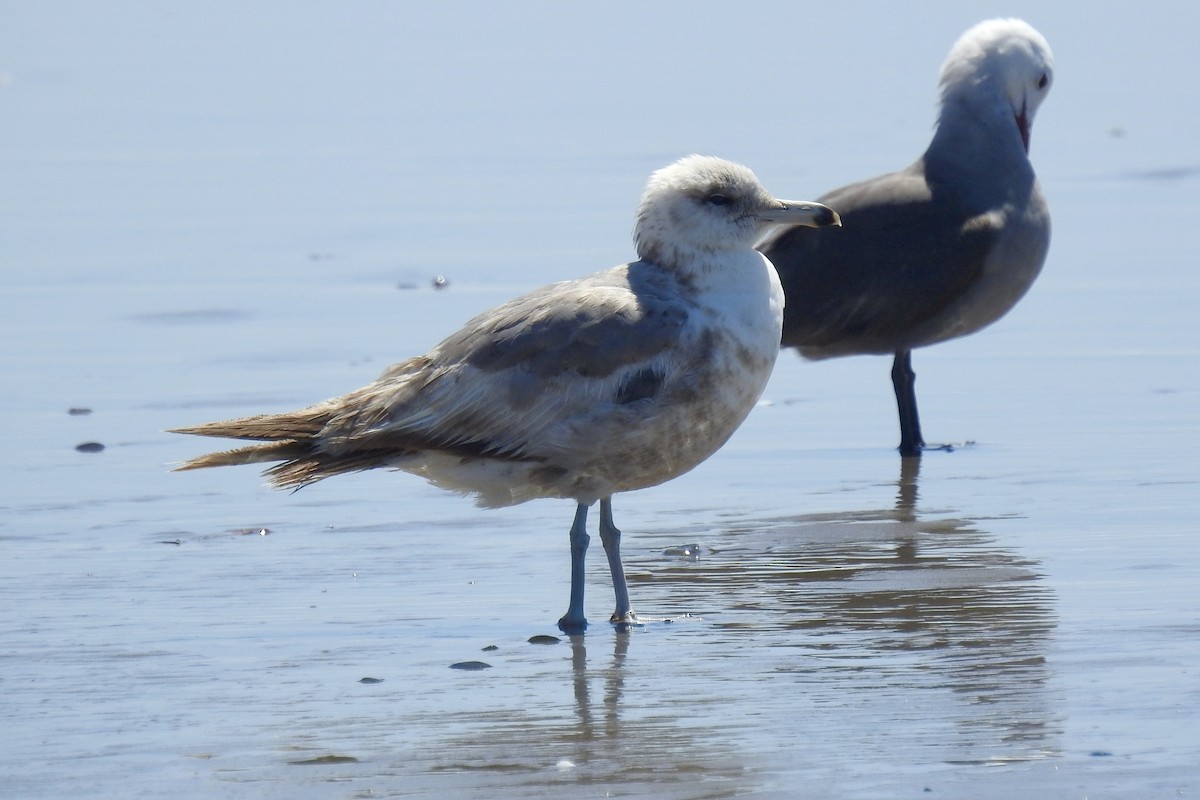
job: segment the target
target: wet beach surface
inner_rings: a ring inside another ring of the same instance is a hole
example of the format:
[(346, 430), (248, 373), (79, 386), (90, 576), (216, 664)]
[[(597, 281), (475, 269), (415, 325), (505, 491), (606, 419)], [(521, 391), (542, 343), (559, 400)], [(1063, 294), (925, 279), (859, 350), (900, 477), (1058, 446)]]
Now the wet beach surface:
[[(1188, 797), (1200, 790), (1200, 568), (1196, 514), (1200, 490), (1200, 227), (1197, 87), (1164, 78), (1195, 72), (1185, 18), (1130, 5), (1104, 34), (1085, 34), (1068, 3), (1052, 12), (1015, 8), (1050, 39), (1059, 78), (1035, 125), (1032, 154), (1054, 212), (1054, 240), (1044, 274), (1016, 311), (982, 334), (914, 354), (925, 432), (931, 440), (974, 443), (901, 461), (886, 358), (807, 363), (785, 352), (760, 406), (722, 452), (681, 480), (614, 499), (638, 627), (618, 632), (604, 622), (613, 602), (599, 546), (590, 556), (587, 636), (563, 637), (553, 625), (566, 607), (570, 502), (542, 501), (490, 512), (403, 475), (371, 472), (288, 493), (270, 492), (252, 468), (171, 475), (169, 466), (204, 450), (207, 442), (161, 433), (168, 427), (303, 405), (365, 384), (392, 362), (424, 351), (475, 313), (529, 288), (626, 261), (634, 202), (649, 171), (695, 149), (746, 162), (776, 194), (802, 197), (909, 162), (929, 138), (937, 66), (955, 37), (992, 10), (935, 3), (928, 24), (896, 38), (898, 19), (851, 9), (804, 15), (789, 5), (764, 6), (748, 19), (705, 5), (685, 20), (662, 9), (628, 20), (532, 5), (495, 17), (426, 12), (224, 11), (235, 23), (121, 4), (104, 20), (84, 7), (18, 16), (6, 32), (0, 98), (12, 123), (3, 156), (3, 422), (8, 459), (0, 510), (0, 766), (8, 797), (842, 797), (847, 798)], [(766, 83), (747, 54), (759, 37), (787, 70), (828, 64), (837, 80)], [(726, 36), (728, 60), (666, 35), (673, 23), (695, 38)], [(895, 66), (882, 74), (843, 57), (858, 46)], [(629, 39), (647, 54), (643, 64), (607, 61)], [(787, 55), (788, 37), (801, 37), (807, 52)], [(715, 91), (735, 115), (713, 116)]]

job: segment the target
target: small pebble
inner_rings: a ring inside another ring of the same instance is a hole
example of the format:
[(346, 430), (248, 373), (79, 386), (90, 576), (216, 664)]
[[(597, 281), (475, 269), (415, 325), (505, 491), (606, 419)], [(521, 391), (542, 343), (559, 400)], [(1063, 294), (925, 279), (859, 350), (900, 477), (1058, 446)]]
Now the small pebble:
[(482, 651), (486, 652), (495, 651), (499, 649), (497, 645), (489, 645), (482, 648)]
[(78, 416), (87, 415), (92, 413), (92, 409), (84, 407), (72, 407), (68, 409), (68, 414), (74, 416)]
[(670, 547), (663, 551), (663, 555), (677, 557), (698, 558), (701, 554), (701, 548), (699, 544), (690, 544), (686, 545), (681, 545)]
[(370, 685), (382, 683), (383, 679), (376, 678), (370, 677), (364, 677), (357, 681), (361, 684), (365, 684)]
[(528, 639), (528, 643), (538, 645), (550, 645), (559, 643), (561, 640), (557, 637), (549, 635), (536, 635)]
[(438, 275), (432, 281), (432, 285), (435, 290), (441, 290), (448, 287), (448, 281), (444, 276)]
[(459, 662), (449, 665), (451, 669), (470, 671), (477, 671), (491, 668), (491, 665), (485, 662), (477, 661), (467, 661), (463, 662)]
[(76, 446), (76, 451), (83, 453), (96, 453), (103, 452), (106, 446), (98, 442), (85, 442)]

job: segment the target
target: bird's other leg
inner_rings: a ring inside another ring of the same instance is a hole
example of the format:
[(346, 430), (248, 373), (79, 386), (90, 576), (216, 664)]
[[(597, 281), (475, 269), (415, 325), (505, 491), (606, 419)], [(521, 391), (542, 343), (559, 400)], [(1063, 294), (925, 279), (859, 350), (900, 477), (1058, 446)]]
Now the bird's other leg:
[(897, 404), (901, 433), (901, 442), (898, 449), (902, 457), (920, 456), (925, 444), (921, 433), (915, 391), (915, 374), (911, 365), (911, 350), (901, 350), (896, 352), (891, 373)]
[(581, 634), (588, 626), (584, 611), (585, 559), (590, 539), (586, 531), (586, 525), (588, 506), (581, 503), (577, 507), (576, 514), (570, 532), (571, 574), (571, 582), (569, 606), (567, 612), (558, 622), (558, 626), (565, 634)]
[(621, 532), (612, 521), (611, 496), (600, 499), (600, 516), (599, 530), (601, 539), (607, 558), (612, 578), (616, 602), (616, 607), (610, 621), (616, 623), (632, 623), (637, 621), (636, 614), (632, 611), (629, 599), (627, 586), (620, 553)]

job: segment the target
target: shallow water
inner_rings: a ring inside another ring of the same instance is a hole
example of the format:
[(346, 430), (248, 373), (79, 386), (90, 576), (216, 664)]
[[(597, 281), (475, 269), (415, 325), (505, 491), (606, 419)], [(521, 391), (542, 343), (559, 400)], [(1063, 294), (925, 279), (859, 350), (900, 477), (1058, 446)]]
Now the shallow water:
[(936, 69), (955, 36), (991, 11), (971, 4), (934, 4), (921, 27), (868, 7), (807, 12), (789, 3), (738, 11), (693, 4), (616, 13), (518, 4), (502, 12), (259, 4), (200, 13), (127, 3), (10, 9), (0, 36), (1, 161), (3, 426), (9, 459), (0, 506), (0, 768), (8, 797), (564, 797), (1181, 797), (1200, 789), (1200, 558), (1195, 511), (1200, 486), (1199, 157), (1197, 85), (1164, 77), (1195, 73), (1192, 10), (1116, 6), (1103, 33), (1086, 32), (1070, 7), (1017, 6), (1053, 43), (1059, 79), (1036, 124), (1033, 154), (1053, 209), (1056, 235), (1044, 276), (1014, 313), (982, 334), (915, 354), (926, 436), (970, 444), (905, 466), (892, 449), (897, 434), (886, 359), (858, 358), (812, 364), (785, 353), (761, 405), (722, 453), (672, 484), (616, 498), (634, 607), (651, 622), (623, 633), (604, 623), (612, 601), (602, 557), (591, 554), (586, 637), (561, 637), (553, 624), (566, 606), (570, 503), (545, 501), (488, 513), (403, 475), (364, 474), (289, 494), (266, 491), (253, 470), (167, 473), (206, 443), (160, 433), (168, 427), (303, 404), (365, 384), (390, 362), (424, 350), (473, 314), (530, 287), (625, 261), (634, 202), (649, 171), (691, 150), (745, 160), (776, 193), (800, 198), (907, 162), (928, 139)]

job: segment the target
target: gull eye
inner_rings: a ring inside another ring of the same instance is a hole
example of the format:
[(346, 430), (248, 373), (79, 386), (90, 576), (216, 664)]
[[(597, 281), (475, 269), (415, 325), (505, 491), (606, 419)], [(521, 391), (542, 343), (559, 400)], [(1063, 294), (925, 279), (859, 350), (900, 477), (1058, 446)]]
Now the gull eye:
[(721, 194), (713, 194), (706, 197), (705, 200), (708, 204), (715, 206), (725, 206), (729, 205), (733, 202), (728, 196)]
[(1043, 73), (1037, 85), (1038, 89), (1043, 89), (1049, 84), (1049, 79), (1047, 74)]

